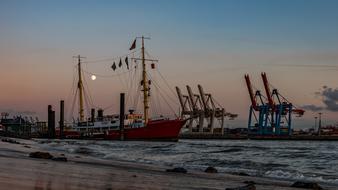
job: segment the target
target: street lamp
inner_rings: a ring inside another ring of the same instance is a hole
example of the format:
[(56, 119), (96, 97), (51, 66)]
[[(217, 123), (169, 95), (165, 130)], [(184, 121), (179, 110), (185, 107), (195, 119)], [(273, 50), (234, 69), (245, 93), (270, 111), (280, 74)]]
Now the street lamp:
[(320, 137), (321, 133), (321, 117), (322, 113), (320, 111), (319, 115), (319, 119), (318, 130), (318, 134)]
[(317, 127), (317, 118), (319, 117), (315, 116), (314, 118), (315, 120), (314, 131), (314, 133)]

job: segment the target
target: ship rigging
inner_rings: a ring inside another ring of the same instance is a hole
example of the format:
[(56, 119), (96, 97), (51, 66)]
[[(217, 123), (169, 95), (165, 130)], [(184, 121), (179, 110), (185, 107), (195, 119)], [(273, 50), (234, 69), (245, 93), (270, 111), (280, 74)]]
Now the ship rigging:
[[(129, 105), (134, 99), (134, 107), (130, 109), (128, 114), (126, 114), (124, 118), (125, 122), (123, 136), (127, 139), (143, 139), (150, 140), (154, 139), (165, 140), (178, 140), (178, 135), (184, 123), (182, 119), (178, 118), (176, 114), (174, 119), (170, 119), (162, 116), (159, 118), (150, 117), (150, 106), (154, 107), (158, 115), (159, 111), (156, 108), (156, 103), (150, 99), (151, 94), (150, 91), (153, 85), (159, 93), (160, 86), (149, 73), (147, 70), (147, 62), (151, 62), (151, 68), (155, 70), (155, 64), (159, 61), (156, 59), (146, 58), (146, 54), (149, 55), (145, 50), (144, 41), (151, 38), (143, 37), (136, 37), (130, 49), (131, 50), (135, 50), (125, 56), (124, 60), (127, 71), (124, 68), (121, 57), (119, 57), (119, 61), (117, 65), (114, 58), (111, 68), (114, 72), (122, 68), (122, 72), (110, 76), (113, 77), (118, 76), (121, 82), (120, 76), (122, 76), (129, 73), (129, 78), (136, 79), (138, 65), (138, 61), (141, 61), (141, 78), (140, 82), (130, 82), (128, 88), (128, 93), (127, 102), (129, 99)], [(84, 105), (84, 103), (94, 105), (90, 95), (86, 95), (86, 92), (83, 77), (84, 73), (100, 77), (105, 76), (86, 71), (82, 67), (82, 63), (90, 63), (90, 61), (83, 62), (80, 55), (75, 58), (77, 58), (77, 76), (78, 74), (77, 86), (74, 97), (78, 96), (78, 120), (73, 122), (73, 129), (77, 131), (82, 135), (94, 136), (95, 134), (108, 139), (118, 139), (121, 134), (119, 123), (119, 114), (107, 115), (103, 115), (103, 109), (99, 109), (98, 112), (97, 117), (95, 117), (95, 110), (91, 108), (91, 117), (86, 119), (85, 116), (86, 115)], [(137, 91), (143, 94), (142, 114), (137, 113), (136, 109), (138, 106), (139, 93), (133, 96), (130, 92), (135, 89), (135, 84), (137, 84)], [(136, 41), (141, 39), (141, 58), (134, 57), (136, 51)], [(159, 96), (161, 97), (167, 105), (173, 112), (172, 108), (161, 92), (157, 98), (158, 104), (160, 104)], [(166, 85), (170, 88), (163, 75), (158, 72), (161, 77), (165, 82)], [(75, 101), (73, 101), (72, 112), (73, 112)], [(134, 77), (130, 77), (132, 72)], [(129, 59), (130, 54), (133, 57)]]

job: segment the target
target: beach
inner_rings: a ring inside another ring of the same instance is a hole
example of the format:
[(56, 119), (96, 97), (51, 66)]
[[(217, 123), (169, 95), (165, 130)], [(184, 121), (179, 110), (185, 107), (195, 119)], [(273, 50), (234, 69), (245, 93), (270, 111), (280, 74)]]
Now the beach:
[[(232, 175), (223, 173), (206, 173), (199, 171), (190, 170), (186, 173), (165, 172), (170, 167), (164, 167), (148, 164), (99, 159), (94, 157), (75, 154), (70, 154), (67, 152), (53, 151), (49, 153), (56, 157), (59, 156), (68, 158), (68, 162), (56, 161), (48, 159), (30, 158), (29, 153), (36, 151), (42, 151), (35, 141), (29, 140), (22, 140), (15, 139), (19, 144), (0, 141), (0, 189), (84, 189), (186, 189), (222, 189), (240, 187), (245, 186), (248, 181), (254, 182), (256, 189), (262, 190), (275, 189), (295, 190), (301, 188), (291, 188), (293, 181), (276, 180), (256, 177)], [(336, 186), (320, 185), (326, 189), (330, 190), (336, 189)]]

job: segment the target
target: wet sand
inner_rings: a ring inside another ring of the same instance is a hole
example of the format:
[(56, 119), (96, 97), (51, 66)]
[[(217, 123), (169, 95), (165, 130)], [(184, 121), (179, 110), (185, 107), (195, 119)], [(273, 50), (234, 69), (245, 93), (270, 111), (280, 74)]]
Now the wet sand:
[[(193, 171), (189, 170), (187, 174), (177, 173), (169, 173), (164, 170), (169, 168), (143, 164), (99, 159), (87, 156), (57, 152), (49, 152), (55, 156), (59, 156), (63, 154), (68, 158), (68, 162), (55, 161), (51, 160), (31, 158), (28, 156), (30, 152), (39, 151), (39, 149), (34, 141), (15, 139), (22, 144), (16, 144), (0, 141), (0, 189), (8, 190), (25, 189), (43, 190), (62, 189), (100, 189), (104, 190), (115, 189), (223, 189), (242, 186), (246, 186), (245, 181), (254, 181), (257, 190), (299, 190), (299, 188), (290, 188), (291, 182), (244, 176), (239, 176), (227, 174), (211, 174), (198, 171)], [(336, 187), (324, 186), (327, 190), (336, 189)]]

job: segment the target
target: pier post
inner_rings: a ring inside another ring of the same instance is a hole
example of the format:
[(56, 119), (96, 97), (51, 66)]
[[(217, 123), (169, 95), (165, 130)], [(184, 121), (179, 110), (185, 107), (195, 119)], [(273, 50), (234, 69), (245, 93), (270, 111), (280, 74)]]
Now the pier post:
[(48, 105), (48, 123), (47, 121), (48, 129), (48, 133), (47, 131), (48, 138), (51, 138), (51, 126), (52, 126), (51, 122), (51, 118), (52, 106), (50, 105)]
[(119, 117), (120, 123), (120, 140), (123, 141), (124, 139), (124, 127), (125, 111), (125, 95), (126, 94), (122, 93), (120, 95), (120, 119)]
[(60, 114), (59, 129), (60, 127), (59, 135), (60, 139), (63, 139), (64, 137), (64, 100), (61, 100), (60, 103)]
[(52, 111), (51, 114), (51, 120), (52, 124), (51, 129), (51, 138), (55, 138), (55, 111)]
[(52, 106), (50, 105), (48, 105), (48, 138), (55, 138), (55, 111), (52, 110)]

